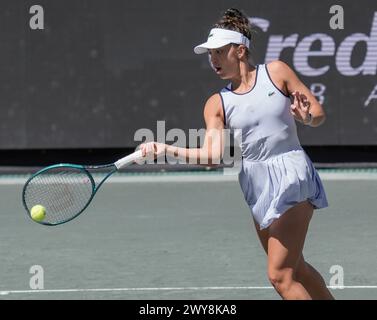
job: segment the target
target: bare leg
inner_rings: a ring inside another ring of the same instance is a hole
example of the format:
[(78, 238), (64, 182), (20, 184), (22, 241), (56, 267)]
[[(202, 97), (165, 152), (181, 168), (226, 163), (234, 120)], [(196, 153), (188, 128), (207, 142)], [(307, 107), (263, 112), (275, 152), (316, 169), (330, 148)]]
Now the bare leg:
[(301, 283), (295, 280), (295, 274), (298, 263), (301, 256), (308, 227), (313, 211), (312, 207), (308, 202), (303, 202), (293, 207), (286, 212), (278, 219), (273, 222), (269, 228), (268, 251), (268, 277), (273, 286), (283, 299), (297, 299), (308, 300), (312, 298), (309, 293)]
[(266, 253), (267, 255), (268, 253), (268, 241), (269, 235), (268, 228), (266, 229), (260, 230), (258, 223), (254, 219), (254, 223), (256, 231), (263, 248)]
[(296, 271), (296, 280), (300, 282), (306, 289), (309, 293), (312, 299), (325, 300), (333, 300), (334, 298), (327, 287), (324, 280), (317, 270), (304, 260), (302, 255)]
[[(270, 281), (281, 296), (285, 299), (311, 299), (310, 295), (300, 282), (294, 281), (294, 271), (295, 273), (298, 258), (293, 257), (287, 260), (288, 251), (275, 239), (270, 239), (270, 227), (266, 229), (260, 230), (258, 223), (254, 220), (255, 227), (259, 238), (264, 249), (268, 257), (268, 274)], [(274, 259), (274, 255), (278, 255), (278, 259)], [(277, 220), (281, 221), (283, 217), (282, 217)], [(286, 212), (284, 216), (288, 214), (290, 212)], [(289, 267), (289, 260), (291, 260), (290, 265)], [(272, 224), (276, 225), (276, 221)], [(285, 262), (285, 267), (283, 266)], [(299, 253), (298, 257), (300, 257)]]
[[(300, 257), (295, 269), (295, 273), (290, 275), (297, 281), (300, 282), (312, 299), (333, 299), (333, 298), (324, 281), (320, 274), (310, 264), (305, 261), (301, 252)], [(261, 230), (260, 231), (258, 223), (254, 219), (255, 228), (261, 243), (267, 255), (268, 253), (268, 243), (270, 236), (269, 228)], [(310, 208), (308, 208), (309, 213), (310, 219), (312, 214), (310, 214)], [(300, 203), (301, 207), (306, 202)], [(308, 202), (308, 204), (312, 209), (312, 207)]]

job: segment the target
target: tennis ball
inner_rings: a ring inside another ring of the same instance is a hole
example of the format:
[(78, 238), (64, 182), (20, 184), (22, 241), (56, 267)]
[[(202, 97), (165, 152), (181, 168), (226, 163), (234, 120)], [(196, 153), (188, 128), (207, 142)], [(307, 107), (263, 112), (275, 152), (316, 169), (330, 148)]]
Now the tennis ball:
[(30, 212), (32, 219), (39, 222), (39, 221), (43, 221), (45, 217), (46, 213), (46, 208), (41, 205), (36, 205), (34, 206), (33, 206)]

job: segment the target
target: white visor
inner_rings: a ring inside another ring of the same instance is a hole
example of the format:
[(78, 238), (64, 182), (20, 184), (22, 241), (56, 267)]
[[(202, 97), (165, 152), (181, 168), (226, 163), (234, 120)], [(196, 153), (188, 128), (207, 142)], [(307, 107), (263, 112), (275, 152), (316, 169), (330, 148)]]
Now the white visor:
[(197, 54), (201, 54), (205, 53), (210, 49), (214, 49), (219, 48), (232, 43), (235, 44), (242, 44), (249, 48), (250, 43), (249, 39), (242, 34), (236, 31), (229, 30), (218, 28), (212, 28), (206, 42), (195, 47), (193, 51)]

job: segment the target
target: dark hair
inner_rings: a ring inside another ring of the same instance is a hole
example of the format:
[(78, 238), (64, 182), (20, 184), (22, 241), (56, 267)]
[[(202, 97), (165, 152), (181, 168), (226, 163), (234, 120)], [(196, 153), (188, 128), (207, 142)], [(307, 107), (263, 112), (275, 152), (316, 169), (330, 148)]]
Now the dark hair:
[(241, 33), (250, 40), (251, 40), (251, 36), (252, 30), (248, 17), (239, 10), (234, 8), (230, 8), (225, 11), (222, 17), (213, 27), (214, 28), (218, 28), (230, 30), (239, 32)]

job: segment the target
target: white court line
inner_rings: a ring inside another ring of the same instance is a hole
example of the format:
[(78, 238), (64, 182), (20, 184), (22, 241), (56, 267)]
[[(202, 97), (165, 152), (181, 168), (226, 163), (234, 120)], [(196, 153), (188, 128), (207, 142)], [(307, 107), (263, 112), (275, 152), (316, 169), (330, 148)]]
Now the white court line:
[[(217, 286), (219, 287), (177, 287), (135, 288), (109, 288), (75, 289), (54, 289), (48, 290), (44, 289), (26, 290), (4, 290), (0, 291), (0, 295), (19, 294), (49, 293), (60, 293), (95, 292), (122, 292), (145, 291), (202, 291), (219, 290), (223, 291), (230, 290), (269, 290), (274, 288), (271, 286), (237, 286), (223, 287)], [(375, 286), (357, 286), (326, 286), (330, 289), (377, 289), (377, 285)]]
[[(234, 182), (238, 181), (238, 175), (229, 175), (205, 173), (199, 174), (181, 174), (177, 174), (155, 175), (132, 175), (128, 176), (122, 175), (116, 175), (110, 177), (107, 183), (151, 183), (176, 182), (174, 183), (183, 182), (185, 183), (190, 182)], [(377, 173), (363, 172), (358, 172), (346, 173), (343, 172), (339, 173), (319, 173), (320, 177), (323, 181), (366, 180), (377, 180)], [(16, 177), (0, 177), (0, 185), (22, 185), (27, 181), (27, 177)], [(96, 181), (100, 180), (99, 176), (95, 176)]]
[(323, 181), (335, 181), (354, 180), (377, 180), (377, 173), (365, 172), (357, 172), (347, 173), (341, 172), (339, 173), (319, 173), (320, 177)]

